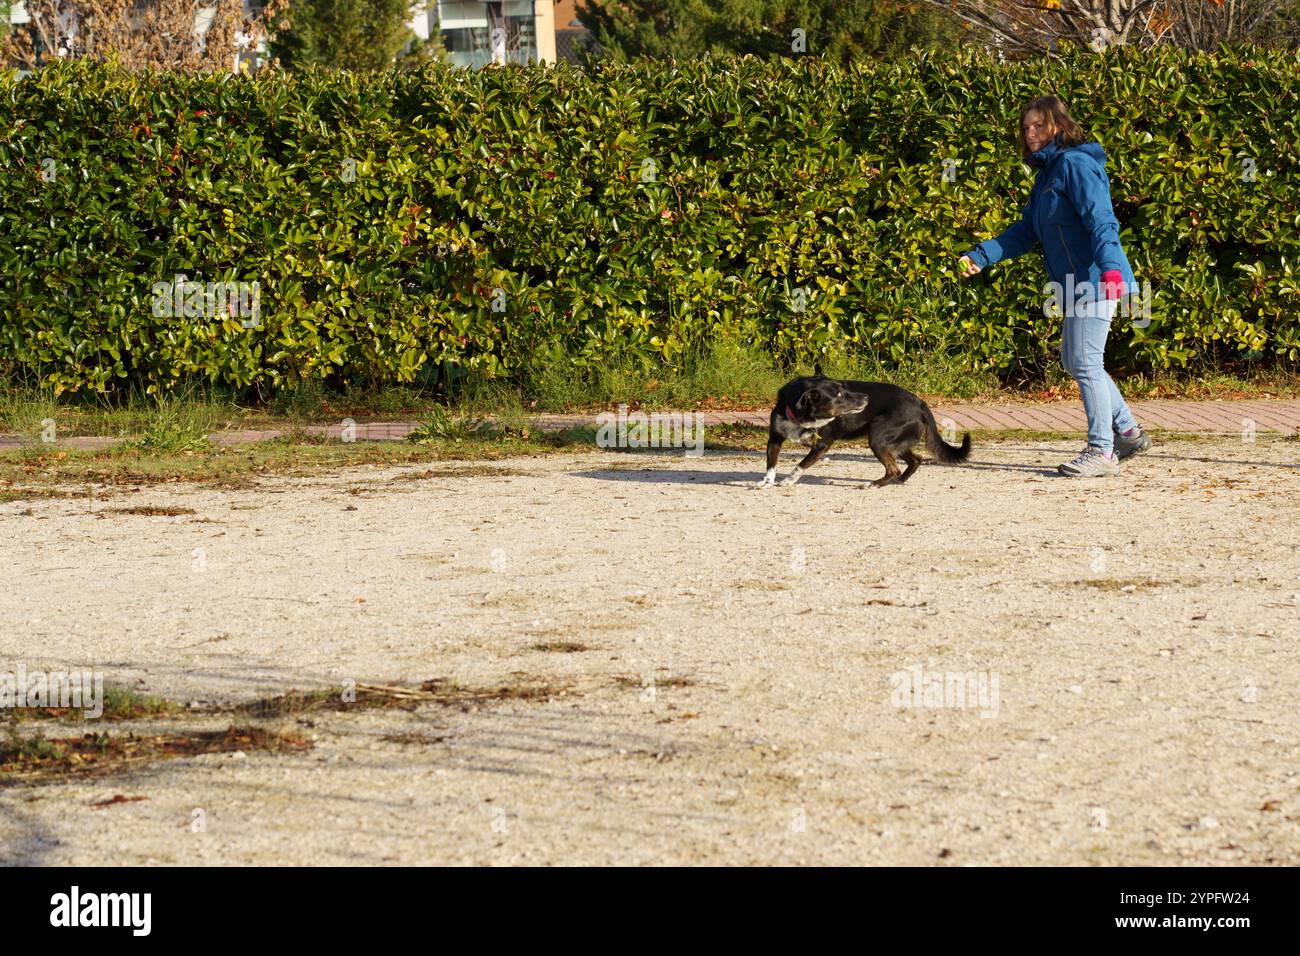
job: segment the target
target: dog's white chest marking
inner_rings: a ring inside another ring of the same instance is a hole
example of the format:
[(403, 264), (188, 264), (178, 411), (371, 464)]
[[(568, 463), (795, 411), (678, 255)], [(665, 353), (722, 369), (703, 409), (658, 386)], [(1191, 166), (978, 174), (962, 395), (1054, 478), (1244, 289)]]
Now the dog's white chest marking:
[(783, 417), (778, 420), (777, 429), (786, 439), (809, 445), (816, 443), (818, 430), (835, 419), (812, 420), (805, 422), (792, 422), (787, 418)]

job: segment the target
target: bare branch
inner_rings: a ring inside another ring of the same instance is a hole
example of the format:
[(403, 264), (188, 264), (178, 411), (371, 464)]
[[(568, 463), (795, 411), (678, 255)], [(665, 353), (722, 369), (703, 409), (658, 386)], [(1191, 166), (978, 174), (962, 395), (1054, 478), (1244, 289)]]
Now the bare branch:
[(286, 6), (285, 0), (273, 0), (256, 14), (245, 13), (243, 0), (27, 0), (26, 6), (31, 22), (24, 27), (14, 27), (0, 42), (0, 59), (32, 70), (60, 56), (102, 58), (115, 53), (128, 69), (154, 68), (193, 71), (233, 71), (239, 51), (253, 47), (265, 37)]
[(992, 48), (1020, 54), (1052, 55), (1060, 41), (1071, 41), (1087, 45), (1099, 40), (1107, 45), (1172, 43), (1196, 49), (1210, 49), (1222, 42), (1240, 42), (1253, 39), (1286, 9), (1290, 0), (925, 0), (930, 5), (944, 10), (970, 26), (973, 32)]

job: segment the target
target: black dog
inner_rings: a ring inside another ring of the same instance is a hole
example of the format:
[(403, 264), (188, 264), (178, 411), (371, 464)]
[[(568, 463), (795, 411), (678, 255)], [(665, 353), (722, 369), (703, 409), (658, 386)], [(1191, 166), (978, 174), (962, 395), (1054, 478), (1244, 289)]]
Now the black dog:
[[(818, 365), (814, 376), (797, 379), (780, 388), (770, 419), (765, 478), (757, 484), (760, 489), (775, 484), (777, 462), (784, 440), (791, 439), (811, 446), (808, 454), (780, 484), (791, 486), (826, 453), (835, 441), (867, 436), (870, 448), (886, 469), (885, 475), (871, 483), (876, 486), (905, 482), (923, 461), (912, 449), (921, 442), (938, 461), (953, 464), (967, 460), (971, 445), (969, 432), (964, 435), (960, 448), (947, 444), (941, 436), (932, 413), (924, 401), (907, 390), (889, 383), (832, 380), (823, 375)], [(907, 468), (901, 471), (897, 458), (905, 460)]]

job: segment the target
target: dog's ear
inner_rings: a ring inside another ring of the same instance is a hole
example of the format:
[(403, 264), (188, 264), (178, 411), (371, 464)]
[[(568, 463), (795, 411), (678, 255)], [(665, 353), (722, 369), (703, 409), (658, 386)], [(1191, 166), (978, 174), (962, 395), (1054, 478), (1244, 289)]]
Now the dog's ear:
[(813, 409), (811, 399), (812, 394), (810, 390), (805, 390), (797, 399), (794, 406), (796, 413), (803, 417), (811, 417)]

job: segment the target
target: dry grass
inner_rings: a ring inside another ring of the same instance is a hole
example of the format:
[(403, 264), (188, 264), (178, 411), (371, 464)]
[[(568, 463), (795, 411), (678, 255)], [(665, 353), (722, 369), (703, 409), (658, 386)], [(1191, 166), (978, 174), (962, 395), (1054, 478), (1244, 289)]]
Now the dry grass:
[(579, 642), (567, 641), (551, 641), (547, 642), (543, 642), (532, 645), (532, 649), (537, 651), (559, 653), (572, 653), (583, 652), (591, 650), (590, 646)]
[(664, 688), (681, 688), (695, 686), (696, 681), (687, 677), (670, 675), (662, 676), (654, 676), (648, 679), (646, 677), (631, 675), (614, 675), (613, 682), (620, 687), (642, 689), (647, 687)]
[(258, 718), (274, 718), (326, 711), (340, 712), (373, 709), (413, 709), (421, 705), (462, 706), (509, 700), (543, 701), (569, 693), (569, 688), (555, 684), (538, 682), (524, 675), (511, 675), (517, 678), (514, 682), (503, 682), (485, 686), (467, 686), (442, 678), (431, 679), (416, 687), (358, 683), (354, 686), (290, 692), (218, 710)]
[(11, 728), (8, 741), (0, 745), (0, 787), (23, 783), (58, 782), (72, 775), (107, 775), (143, 764), (204, 754), (255, 751), (282, 753), (309, 749), (313, 744), (294, 733), (269, 731), (261, 728), (231, 726), (223, 730), (152, 734), (86, 733), (80, 736), (46, 739), (43, 735), (23, 736)]

